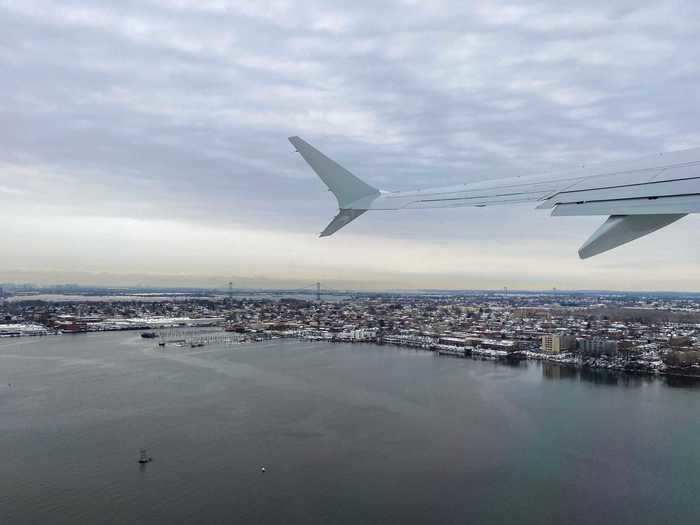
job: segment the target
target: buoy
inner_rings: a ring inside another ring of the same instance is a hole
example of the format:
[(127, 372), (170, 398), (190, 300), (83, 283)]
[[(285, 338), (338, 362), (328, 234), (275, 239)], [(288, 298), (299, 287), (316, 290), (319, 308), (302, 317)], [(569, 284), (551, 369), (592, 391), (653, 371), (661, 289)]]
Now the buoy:
[(266, 469), (265, 471), (265, 467), (262, 467), (261, 470), (262, 473), (265, 473)]

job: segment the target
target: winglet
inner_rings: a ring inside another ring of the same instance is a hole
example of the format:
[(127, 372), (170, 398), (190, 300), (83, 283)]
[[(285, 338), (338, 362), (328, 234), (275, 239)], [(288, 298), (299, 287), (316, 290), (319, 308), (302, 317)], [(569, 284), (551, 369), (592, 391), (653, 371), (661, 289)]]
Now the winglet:
[(321, 233), (319, 237), (326, 237), (331, 235), (367, 211), (367, 206), (381, 193), (378, 189), (366, 183), (300, 138), (295, 136), (288, 139), (291, 143), (336, 197), (340, 209), (338, 214)]
[(288, 138), (291, 143), (336, 197), (340, 209), (353, 208), (352, 204), (362, 199), (380, 194), (379, 190), (361, 180), (350, 172), (297, 136)]
[(319, 237), (326, 237), (331, 235), (367, 211), (368, 210), (341, 209), (339, 212), (321, 233)]

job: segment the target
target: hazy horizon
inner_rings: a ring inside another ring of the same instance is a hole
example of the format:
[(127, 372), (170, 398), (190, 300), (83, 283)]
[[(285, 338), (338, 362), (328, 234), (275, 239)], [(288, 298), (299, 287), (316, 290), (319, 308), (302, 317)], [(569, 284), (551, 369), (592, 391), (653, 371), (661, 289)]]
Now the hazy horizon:
[[(374, 281), (361, 282), (344, 280), (313, 281), (255, 278), (236, 276), (212, 276), (160, 275), (147, 276), (99, 274), (89, 278), (84, 274), (66, 274), (66, 280), (58, 280), (53, 273), (30, 274), (36, 279), (29, 279), (27, 274), (17, 273), (0, 273), (0, 286), (20, 286), (31, 285), (38, 289), (45, 289), (77, 286), (83, 288), (106, 289), (137, 289), (163, 291), (174, 290), (200, 290), (228, 292), (230, 282), (235, 293), (250, 291), (260, 291), (309, 290), (309, 293), (315, 292), (317, 282), (321, 282), (322, 291), (385, 293), (440, 292), (499, 292), (504, 290), (504, 286), (458, 287), (441, 286), (433, 287), (378, 286)], [(551, 288), (541, 287), (517, 288), (506, 286), (506, 293), (592, 293), (645, 293), (700, 294), (700, 291), (686, 290), (654, 289), (588, 288)], [(446, 282), (458, 282), (454, 276), (444, 276)], [(4, 278), (8, 275), (15, 275), (15, 279)]]

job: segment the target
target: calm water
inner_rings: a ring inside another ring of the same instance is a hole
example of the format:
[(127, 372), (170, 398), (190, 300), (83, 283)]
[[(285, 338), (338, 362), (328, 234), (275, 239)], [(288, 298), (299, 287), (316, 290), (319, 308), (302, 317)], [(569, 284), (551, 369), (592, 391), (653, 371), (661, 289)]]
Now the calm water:
[[(159, 351), (133, 333), (0, 340), (0, 523), (154, 523), (520, 523), (698, 523), (700, 519), (700, 388), (688, 384), (601, 374), (580, 374), (532, 362), (511, 366), (489, 362), (436, 357), (428, 353), (382, 347), (285, 341), (232, 347)], [(155, 461), (141, 469), (136, 462), (140, 447), (147, 446)]]

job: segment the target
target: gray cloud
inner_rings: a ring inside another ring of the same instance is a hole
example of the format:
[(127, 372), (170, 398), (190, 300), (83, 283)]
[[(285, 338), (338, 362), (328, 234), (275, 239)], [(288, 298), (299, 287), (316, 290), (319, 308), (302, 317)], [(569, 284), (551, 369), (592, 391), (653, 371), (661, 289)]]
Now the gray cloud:
[[(5, 220), (114, 217), (139, 221), (175, 220), (205, 228), (230, 226), (240, 232), (255, 231), (276, 243), (318, 243), (313, 237), (336, 210), (334, 201), (286, 142), (288, 135), (299, 134), (360, 175), (389, 190), (562, 169), (574, 165), (700, 145), (699, 120), (696, 22), (700, 9), (694, 2), (597, 1), (587, 2), (389, 2), (250, 2), (215, 0), (82, 1), (0, 0), (0, 194)], [(409, 240), (429, 245), (451, 242), (474, 246), (502, 238), (501, 256), (517, 257), (533, 245), (544, 259), (563, 254), (575, 259), (575, 249), (599, 221), (550, 219), (524, 206), (512, 209), (456, 210), (367, 215), (350, 227), (344, 239), (361, 253), (370, 238)], [(615, 275), (648, 245), (643, 243), (589, 264), (604, 285), (615, 282)], [(656, 237), (669, 245), (682, 243), (699, 223), (692, 217)], [(15, 270), (31, 263), (33, 251), (23, 245), (19, 226), (12, 232)], [(575, 288), (576, 272), (562, 270), (560, 279)], [(697, 261), (697, 252), (685, 250), (679, 265)], [(287, 270), (272, 265), (269, 272), (280, 276)], [(473, 286), (478, 283), (478, 272), (469, 275)], [(94, 269), (107, 262), (95, 259)]]

